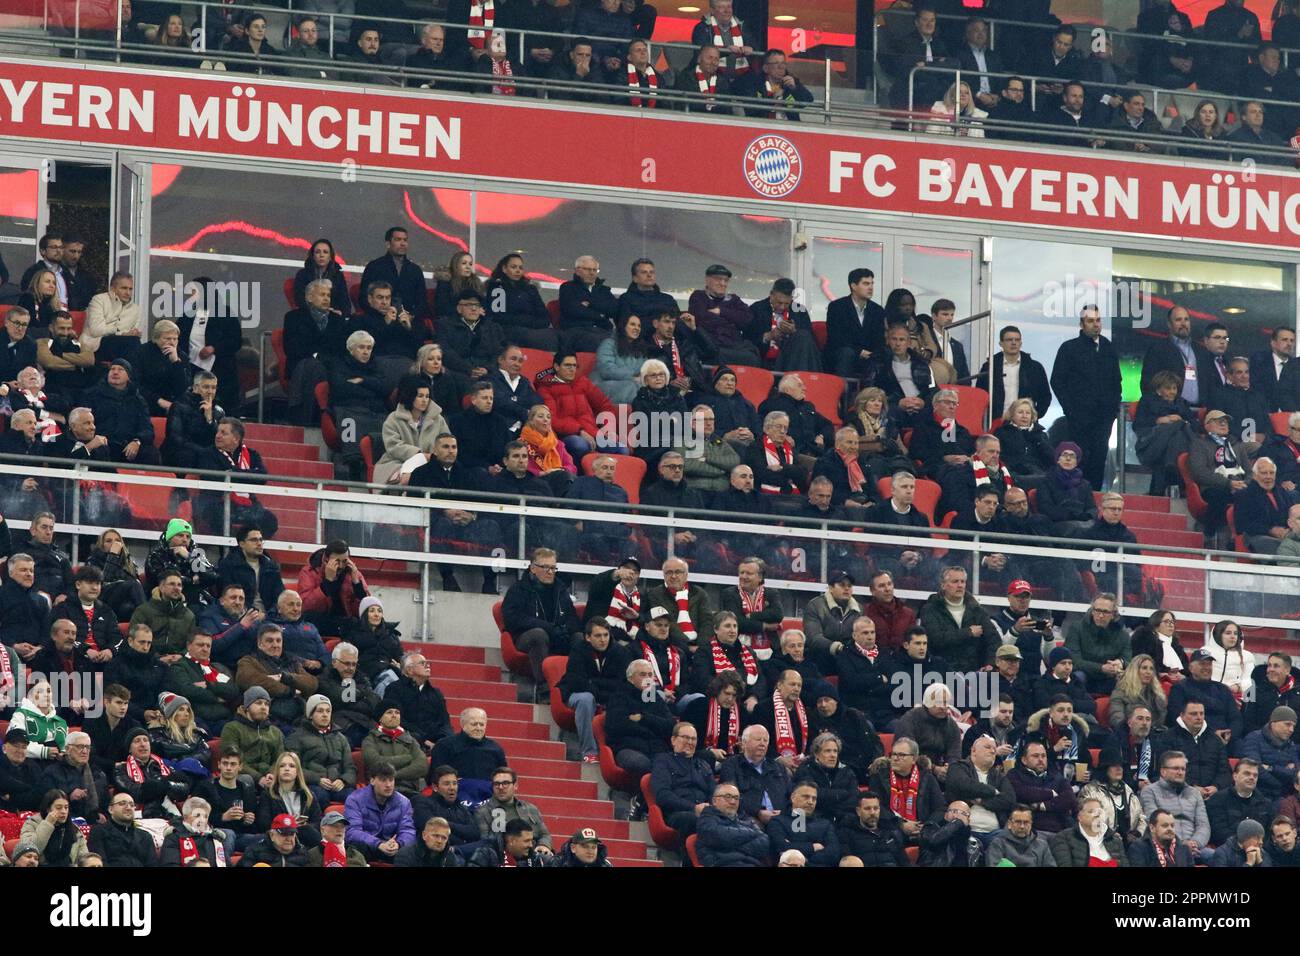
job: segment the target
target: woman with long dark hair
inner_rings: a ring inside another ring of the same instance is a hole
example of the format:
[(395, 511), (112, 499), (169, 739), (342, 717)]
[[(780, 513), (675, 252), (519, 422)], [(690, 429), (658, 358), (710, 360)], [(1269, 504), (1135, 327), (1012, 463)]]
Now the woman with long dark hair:
[(337, 310), (345, 318), (353, 314), (354, 307), (349, 294), (347, 281), (331, 241), (326, 238), (318, 238), (312, 244), (304, 261), (304, 265), (295, 275), (293, 286), (293, 302), (300, 309), (307, 307), (305, 295), (307, 285), (313, 280), (324, 279), (331, 283), (330, 308)]
[(636, 397), (641, 368), (648, 354), (645, 342), (641, 336), (643, 324), (638, 316), (630, 314), (616, 320), (614, 334), (601, 342), (596, 351), (596, 364), (591, 376), (593, 382), (613, 403), (628, 404)]
[(503, 327), (508, 341), (522, 347), (554, 352), (558, 346), (557, 334), (551, 325), (549, 314), (536, 285), (526, 275), (522, 254), (510, 252), (499, 260), (486, 285), (487, 315)]

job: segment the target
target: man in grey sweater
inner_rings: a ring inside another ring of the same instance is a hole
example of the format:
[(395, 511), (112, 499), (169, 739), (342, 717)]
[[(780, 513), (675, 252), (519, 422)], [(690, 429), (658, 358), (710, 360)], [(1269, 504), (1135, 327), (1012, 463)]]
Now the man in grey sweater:
[(991, 866), (1040, 867), (1056, 867), (1056, 862), (1047, 839), (1033, 830), (1033, 812), (1031, 808), (1022, 804), (1017, 804), (1009, 815), (1006, 828), (993, 838), (986, 856), (986, 865)]
[(1209, 842), (1211, 830), (1202, 795), (1198, 788), (1186, 785), (1187, 758), (1183, 752), (1169, 749), (1160, 756), (1160, 780), (1142, 790), (1140, 800), (1144, 814), (1149, 818), (1157, 810), (1165, 810), (1175, 817), (1177, 838), (1186, 844), (1195, 859)]

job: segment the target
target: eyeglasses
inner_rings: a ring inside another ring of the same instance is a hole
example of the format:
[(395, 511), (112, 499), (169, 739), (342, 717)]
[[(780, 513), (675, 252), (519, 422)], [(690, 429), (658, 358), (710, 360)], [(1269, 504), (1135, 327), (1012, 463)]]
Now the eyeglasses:
[(11, 319), (7, 319), (6, 322), (16, 328), (28, 328), (31, 322), (22, 322), (15, 320)]
[(912, 757), (916, 755), (906, 752), (896, 752), (889, 755), (891, 759), (900, 759)]
[(663, 463), (662, 468), (666, 470), (684, 470), (684, 464), (680, 463)]
[(739, 800), (740, 798), (739, 794), (721, 793), (715, 795), (721, 799), (728, 800)]
[(511, 785), (515, 782), (511, 780), (502, 780), (500, 781), (493, 781), (492, 786), (495, 788), (502, 787), (506, 787)]
[(541, 564), (534, 562), (533, 567), (539, 570), (548, 571), (555, 571), (559, 568), (557, 564)]

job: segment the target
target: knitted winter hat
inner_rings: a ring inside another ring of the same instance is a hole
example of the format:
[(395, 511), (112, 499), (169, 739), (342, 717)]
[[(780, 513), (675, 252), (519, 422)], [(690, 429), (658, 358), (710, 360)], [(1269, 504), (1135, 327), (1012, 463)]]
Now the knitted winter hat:
[(245, 709), (249, 708), (254, 701), (261, 700), (265, 700), (270, 701), (270, 695), (265, 689), (259, 686), (253, 686), (246, 690), (243, 697), (243, 705)]
[(369, 608), (373, 606), (378, 606), (382, 613), (384, 609), (382, 602), (377, 597), (371, 596), (367, 596), (360, 601), (359, 610), (358, 615), (360, 619), (364, 619)]
[(323, 704), (330, 705), (330, 700), (326, 695), (320, 694), (314, 694), (307, 699), (305, 709), (305, 716), (310, 720), (312, 717), (315, 709)]
[(164, 692), (159, 695), (158, 701), (159, 705), (163, 712), (166, 719), (171, 719), (181, 705), (192, 706), (190, 701), (183, 696), (169, 692)]

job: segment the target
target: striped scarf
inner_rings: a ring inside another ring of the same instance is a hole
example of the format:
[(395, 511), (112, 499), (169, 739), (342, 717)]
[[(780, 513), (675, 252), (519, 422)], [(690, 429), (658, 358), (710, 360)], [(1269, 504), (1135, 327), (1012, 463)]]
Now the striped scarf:
[(689, 612), (689, 589), (685, 588), (678, 592), (674, 596), (678, 611), (677, 626), (692, 644), (696, 636), (696, 629)]
[(487, 33), (492, 31), (495, 21), (495, 13), (494, 0), (475, 0), (470, 5), (469, 22), (471, 28), (467, 32), (467, 36), (470, 46), (476, 49), (483, 49)]
[[(706, 748), (713, 749), (719, 747), (721, 731), (721, 709), (718, 699), (715, 697), (710, 699), (707, 725), (704, 744)], [(740, 731), (739, 706), (735, 705), (728, 709), (727, 747), (718, 748), (730, 752), (738, 741)]]
[[(709, 15), (705, 21), (709, 26), (712, 34), (711, 41), (714, 46), (720, 49), (739, 48), (745, 45), (740, 21), (733, 16), (728, 26), (728, 39), (724, 41), (722, 29), (715, 16)], [(744, 75), (749, 69), (748, 61), (743, 57), (736, 57), (733, 69), (736, 76)]]
[[(727, 655), (720, 641), (715, 639), (711, 643), (711, 651), (714, 669), (715, 673), (719, 674), (727, 670), (736, 670), (735, 666)], [(737, 643), (741, 653), (743, 670), (747, 684), (752, 685), (756, 683), (759, 675), (757, 662), (751, 651), (743, 645)], [(742, 591), (742, 601), (745, 593)]]
[(644, 659), (652, 666), (654, 678), (657, 685), (667, 693), (675, 693), (680, 681), (682, 655), (678, 648), (670, 644), (665, 645), (668, 661), (668, 682), (664, 680), (657, 658), (650, 643), (642, 640), (641, 645)]
[[(976, 488), (993, 484), (988, 468), (980, 458), (974, 456), (971, 460), (971, 465), (974, 475)], [(1013, 480), (1009, 471), (1004, 465), (1000, 465), (997, 473), (1001, 478), (1006, 488), (1013, 487)]]
[[(143, 783), (145, 779), (144, 769), (134, 756), (128, 756), (125, 762), (125, 769), (127, 774), (134, 783)], [(157, 754), (150, 754), (149, 760), (156, 764), (162, 776), (166, 777), (170, 776), (171, 770)]]
[(641, 603), (641, 595), (638, 587), (628, 590), (623, 584), (619, 584), (614, 591), (606, 619), (611, 628), (622, 630), (631, 639), (635, 639), (639, 633), (639, 622)]
[[(778, 756), (795, 756), (800, 752), (796, 742), (789, 708), (782, 697), (779, 690), (773, 692), (773, 703), (775, 736), (775, 749)], [(800, 727), (800, 741), (807, 742), (808, 723), (805, 709), (801, 699), (795, 698), (794, 708)]]
[(907, 778), (901, 778), (891, 771), (889, 775), (890, 787), (890, 809), (896, 815), (907, 821), (917, 821), (917, 801), (919, 794), (919, 781), (920, 775), (919, 766), (914, 763), (911, 773)]
[[(779, 449), (769, 435), (764, 434), (762, 441), (765, 454), (766, 463), (770, 469), (786, 467), (794, 462), (794, 444), (786, 437)], [(761, 492), (765, 494), (799, 494), (798, 489), (790, 482), (784, 480), (781, 485), (771, 484), (765, 480), (760, 486)]]
[[(246, 445), (240, 444), (236, 458), (223, 451), (223, 455), (230, 464), (233, 472), (247, 472), (251, 470), (251, 459)], [(231, 492), (231, 500), (234, 504), (246, 506), (251, 505), (251, 499), (249, 495)]]
[(631, 97), (630, 104), (635, 107), (644, 106), (648, 108), (655, 108), (657, 104), (658, 77), (653, 67), (647, 64), (644, 74), (639, 73), (635, 66), (629, 62), (626, 67), (627, 71), (627, 83), (630, 90), (640, 92), (642, 88), (641, 80), (643, 75), (646, 82), (647, 93), (644, 100), (639, 96), (635, 95)]
[[(492, 60), (492, 76), (497, 77), (513, 77), (513, 70), (507, 57), (500, 60)], [(513, 83), (493, 84), (492, 93), (498, 95), (516, 95), (517, 91)]]

